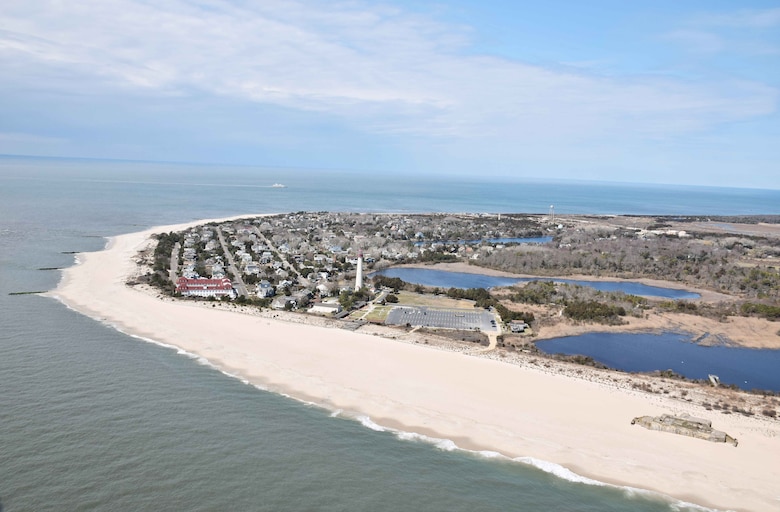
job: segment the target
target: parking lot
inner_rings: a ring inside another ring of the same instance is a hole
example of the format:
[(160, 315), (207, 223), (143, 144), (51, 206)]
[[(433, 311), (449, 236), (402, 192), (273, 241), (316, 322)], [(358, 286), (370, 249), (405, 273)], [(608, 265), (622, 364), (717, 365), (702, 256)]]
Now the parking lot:
[(385, 323), (391, 325), (404, 325), (408, 324), (412, 326), (467, 330), (496, 331), (495, 318), (492, 312), (485, 310), (477, 310), (471, 311), (459, 309), (437, 309), (422, 307), (399, 306), (394, 308), (388, 315)]

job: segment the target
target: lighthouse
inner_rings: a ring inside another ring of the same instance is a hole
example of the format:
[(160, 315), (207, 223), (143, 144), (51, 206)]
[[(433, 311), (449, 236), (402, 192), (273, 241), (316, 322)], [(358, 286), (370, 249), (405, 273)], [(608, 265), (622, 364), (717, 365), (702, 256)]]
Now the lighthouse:
[(356, 292), (360, 290), (363, 286), (363, 254), (362, 250), (359, 250), (358, 255), (356, 276), (355, 285), (354, 291)]

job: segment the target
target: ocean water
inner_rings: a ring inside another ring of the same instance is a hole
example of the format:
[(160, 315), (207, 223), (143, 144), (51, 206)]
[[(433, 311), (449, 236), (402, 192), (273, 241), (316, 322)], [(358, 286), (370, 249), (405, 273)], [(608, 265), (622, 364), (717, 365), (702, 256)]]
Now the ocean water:
[[(50, 290), (56, 286), (60, 272), (38, 269), (73, 265), (73, 252), (101, 250), (107, 237), (157, 225), (232, 215), (307, 210), (371, 211), (544, 212), (554, 203), (558, 212), (606, 213), (732, 214), (779, 213), (780, 191), (647, 187), (607, 184), (466, 182), (312, 170), (263, 169), (46, 159), (0, 158), (0, 510), (9, 511), (143, 510), (394, 511), (404, 510), (645, 511), (677, 510), (660, 497), (581, 480), (541, 461), (531, 464), (452, 449), (452, 444), (379, 429), (367, 419), (352, 419), (248, 385), (182, 353), (126, 335), (40, 295), (8, 295), (13, 292)], [(277, 181), (289, 188), (270, 188)]]

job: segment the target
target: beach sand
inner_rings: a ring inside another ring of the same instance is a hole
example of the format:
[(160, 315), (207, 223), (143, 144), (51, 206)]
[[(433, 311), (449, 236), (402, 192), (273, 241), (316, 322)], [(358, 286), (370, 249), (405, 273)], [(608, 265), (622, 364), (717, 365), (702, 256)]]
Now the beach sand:
[[(683, 501), (725, 510), (780, 510), (780, 422), (759, 417), (717, 414), (681, 400), (630, 390), (602, 381), (554, 373), (538, 365), (510, 364), (493, 359), (334, 328), (282, 321), (267, 315), (250, 315), (223, 307), (159, 297), (125, 284), (137, 272), (136, 253), (148, 245), (151, 233), (183, 229), (187, 225), (167, 226), (111, 238), (106, 250), (78, 255), (78, 264), (64, 271), (61, 283), (51, 294), (69, 307), (132, 334), (175, 346), (204, 358), (222, 370), (269, 389), (355, 416), (366, 415), (379, 425), (455, 441), (461, 448), (494, 451), (510, 457), (526, 457), (558, 464), (582, 476), (617, 485), (651, 490)], [(714, 427), (740, 439), (738, 447), (653, 431), (630, 425), (634, 416), (684, 413), (712, 419)]]

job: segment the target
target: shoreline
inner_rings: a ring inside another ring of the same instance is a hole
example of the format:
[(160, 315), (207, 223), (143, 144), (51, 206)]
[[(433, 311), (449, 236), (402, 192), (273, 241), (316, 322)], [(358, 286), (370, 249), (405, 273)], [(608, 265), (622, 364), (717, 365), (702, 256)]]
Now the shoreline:
[[(495, 451), (509, 458), (530, 458), (558, 465), (591, 479), (620, 486), (647, 489), (688, 503), (739, 510), (768, 510), (778, 507), (780, 497), (771, 491), (780, 474), (770, 454), (780, 454), (780, 426), (777, 422), (734, 415), (721, 415), (686, 402), (621, 388), (608, 382), (579, 378), (530, 364), (510, 364), (494, 359), (370, 334), (280, 320), (269, 315), (249, 315), (226, 308), (207, 308), (200, 304), (159, 298), (124, 284), (137, 268), (133, 259), (152, 234), (214, 221), (203, 220), (112, 237), (103, 251), (78, 255), (79, 263), (65, 270), (57, 288), (48, 294), (74, 310), (108, 324), (129, 335), (176, 348), (204, 359), (222, 372), (255, 385), (353, 417), (365, 416), (385, 428), (456, 441), (460, 448), (475, 451)], [(683, 413), (713, 418), (715, 427), (740, 439), (739, 448), (633, 427), (629, 423), (633, 416)]]

